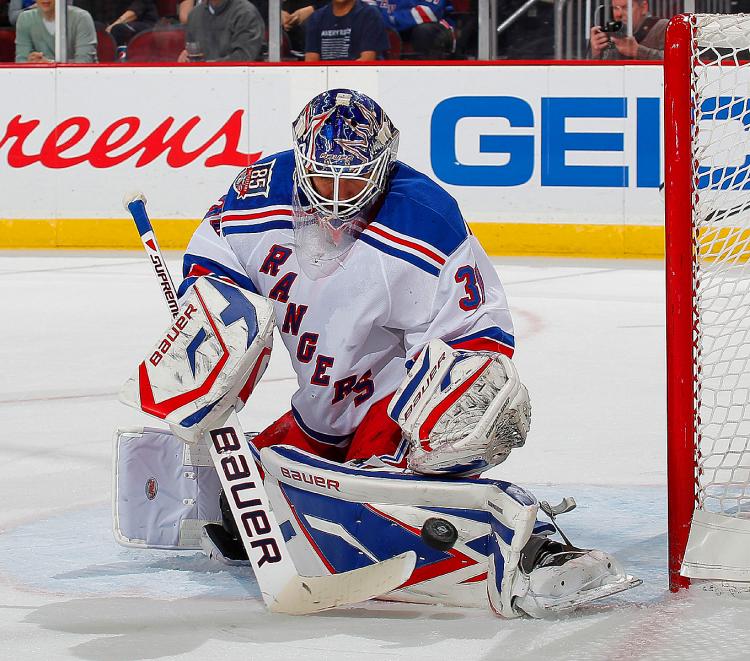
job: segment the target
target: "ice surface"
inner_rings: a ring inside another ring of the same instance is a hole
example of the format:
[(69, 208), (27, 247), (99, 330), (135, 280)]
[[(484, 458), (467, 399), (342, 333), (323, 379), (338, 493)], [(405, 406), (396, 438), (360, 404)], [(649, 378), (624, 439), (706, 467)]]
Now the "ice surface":
[[(222, 569), (195, 552), (176, 554), (125, 549), (115, 543), (110, 532), (111, 436), (114, 427), (148, 421), (116, 401), (116, 391), (170, 320), (147, 262), (139, 253), (0, 253), (0, 320), (0, 530), (0, 659), (254, 659), (597, 659), (746, 659), (750, 648), (750, 602), (699, 593), (671, 595), (666, 591), (665, 419), (663, 270), (660, 263), (506, 259), (497, 261), (517, 321), (517, 365), (533, 396), (533, 426), (526, 447), (516, 451), (492, 475), (518, 482), (550, 502), (572, 494), (580, 507), (560, 519), (565, 532), (576, 542), (614, 552), (634, 574), (644, 579), (644, 586), (552, 621), (500, 620), (481, 610), (374, 603), (298, 619), (266, 613), (252, 577), (243, 568)], [(284, 412), (296, 382), (280, 342), (264, 380), (241, 416), (246, 430), (262, 428)], [(180, 273), (176, 255), (169, 262), (174, 274)]]

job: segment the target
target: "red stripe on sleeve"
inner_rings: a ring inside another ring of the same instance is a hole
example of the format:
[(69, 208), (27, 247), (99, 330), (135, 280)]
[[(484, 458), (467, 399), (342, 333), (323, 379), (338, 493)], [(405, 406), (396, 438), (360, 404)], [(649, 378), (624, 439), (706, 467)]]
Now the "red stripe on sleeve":
[(376, 226), (370, 225), (367, 229), (372, 232), (384, 237), (394, 242), (412, 249), (428, 257), (441, 265), (445, 265), (445, 260), (437, 254), (422, 246), (413, 242), (400, 238), (388, 233)]

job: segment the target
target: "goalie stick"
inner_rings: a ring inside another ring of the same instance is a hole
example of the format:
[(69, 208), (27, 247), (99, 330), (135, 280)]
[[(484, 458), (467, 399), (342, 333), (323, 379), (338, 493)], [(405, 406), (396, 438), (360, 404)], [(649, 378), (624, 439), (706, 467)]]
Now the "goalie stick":
[(132, 216), (144, 247), (148, 255), (160, 284), (161, 289), (173, 319), (178, 315), (177, 293), (162, 254), (145, 207), (146, 199), (142, 193), (137, 192), (125, 196), (123, 203)]
[[(208, 431), (204, 437), (231, 510), (265, 602), (270, 611), (291, 614), (305, 614), (363, 601), (396, 589), (408, 579), (415, 567), (416, 553), (410, 551), (381, 562), (343, 573), (321, 576), (301, 576), (297, 572), (270, 504), (255, 459), (242, 431), (237, 414), (233, 411), (223, 424)], [(160, 283), (163, 294), (173, 318), (178, 312), (177, 295), (147, 214), (143, 194), (135, 193), (125, 197), (124, 206), (132, 215)]]

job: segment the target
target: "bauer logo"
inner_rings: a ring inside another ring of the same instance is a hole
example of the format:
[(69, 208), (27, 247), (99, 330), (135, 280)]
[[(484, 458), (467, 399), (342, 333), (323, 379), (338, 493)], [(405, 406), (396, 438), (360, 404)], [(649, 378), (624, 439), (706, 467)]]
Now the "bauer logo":
[[(659, 98), (597, 97), (543, 97), (533, 105), (525, 99), (513, 96), (465, 96), (447, 98), (437, 105), (432, 114), (430, 130), (430, 161), (435, 175), (444, 182), (458, 186), (513, 187), (536, 181), (543, 186), (624, 188), (635, 185), (640, 188), (659, 188), (661, 181), (661, 104)], [(634, 145), (634, 150), (624, 150), (627, 142)]]
[(231, 487), (225, 489), (235, 520), (239, 514), (238, 524), (247, 537), (243, 542), (248, 550), (247, 543), (255, 551), (260, 550), (259, 566), (269, 563), (276, 563), (282, 560), (281, 548), (274, 537), (271, 522), (262, 500), (263, 488), (250, 479), (251, 473), (245, 456), (241, 450), (243, 441), (232, 426), (210, 430), (208, 434), (215, 450), (221, 456), (220, 467), (226, 482)]
[[(180, 335), (190, 319), (192, 319), (193, 314), (197, 312), (197, 308), (191, 304), (188, 304), (181, 315), (176, 319), (174, 324), (167, 333), (160, 341), (156, 349), (151, 356), (149, 360), (152, 365), (157, 366), (162, 359), (167, 353), (174, 342)], [(193, 373), (195, 374), (194, 366)]]
[(200, 141), (196, 134), (205, 134), (213, 128), (199, 125), (206, 121), (197, 115), (179, 124), (173, 116), (167, 116), (153, 128), (145, 129), (140, 118), (133, 116), (122, 117), (101, 128), (92, 125), (92, 121), (84, 116), (68, 117), (55, 126), (42, 124), (40, 120), (16, 115), (8, 123), (0, 139), (0, 150), (6, 149), (7, 164), (12, 168), (24, 168), (38, 163), (47, 168), (62, 169), (84, 164), (98, 168), (108, 168), (127, 163), (139, 168), (151, 164), (162, 156), (170, 168), (181, 168), (199, 160), (204, 167), (230, 166), (245, 167), (255, 162), (261, 157), (261, 153), (247, 153), (240, 151), (244, 120), (244, 110), (238, 109), (206, 139)]
[(339, 482), (329, 478), (325, 478), (319, 475), (312, 474), (297, 470), (281, 467), (281, 472), (284, 477), (288, 479), (313, 485), (330, 490), (340, 491)]

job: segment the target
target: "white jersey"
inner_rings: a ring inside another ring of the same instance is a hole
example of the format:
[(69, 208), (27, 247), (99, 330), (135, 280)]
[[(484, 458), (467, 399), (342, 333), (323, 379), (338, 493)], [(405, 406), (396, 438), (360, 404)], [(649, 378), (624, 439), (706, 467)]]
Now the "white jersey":
[(185, 254), (181, 295), (199, 275), (215, 274), (274, 301), (276, 324), (291, 358), (300, 386), (292, 398), (292, 413), (302, 429), (317, 441), (344, 448), (372, 404), (393, 393), (406, 374), (407, 364), (431, 338), (439, 338), (456, 348), (494, 351), (512, 355), (514, 344), (512, 323), (504, 291), (493, 266), (464, 221), (454, 199), (431, 179), (397, 161), (387, 192), (378, 211), (334, 273), (314, 280), (301, 269), (294, 243), (292, 217), (293, 153), (289, 150), (266, 158), (241, 172), (222, 201), (210, 210), (194, 235)]

